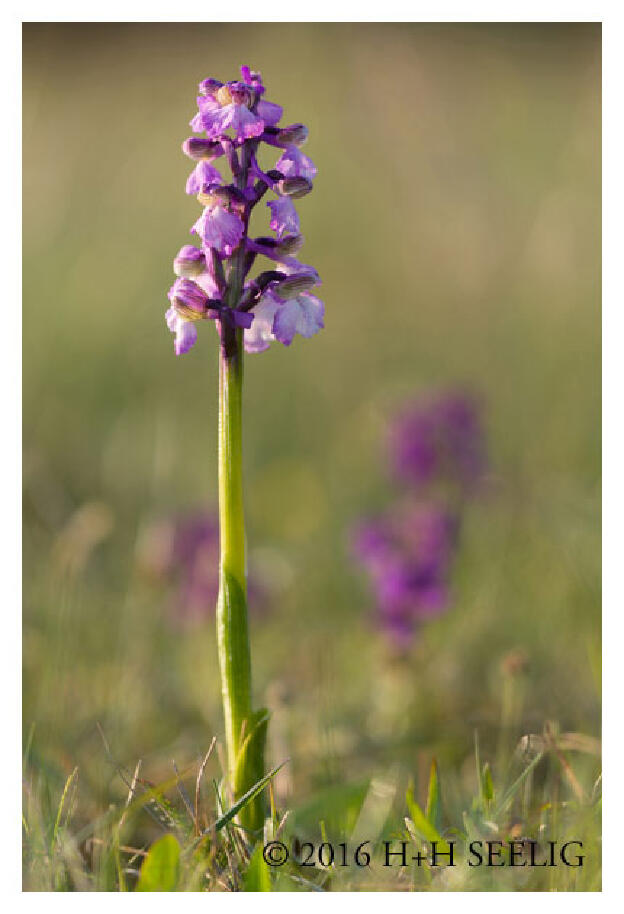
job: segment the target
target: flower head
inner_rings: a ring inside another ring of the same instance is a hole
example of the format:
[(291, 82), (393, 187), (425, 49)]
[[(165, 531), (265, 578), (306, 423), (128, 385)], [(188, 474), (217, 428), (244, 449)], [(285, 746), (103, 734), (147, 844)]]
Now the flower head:
[[(308, 137), (307, 127), (297, 123), (281, 128), (282, 107), (264, 98), (265, 88), (260, 74), (243, 65), (240, 79), (227, 82), (211, 78), (200, 81), (197, 98), (198, 111), (190, 123), (196, 135), (185, 140), (181, 148), (196, 164), (186, 183), (186, 193), (196, 196), (204, 209), (190, 230), (200, 239), (201, 247), (185, 245), (174, 259), (174, 270), (178, 278), (169, 295), (173, 307), (167, 311), (167, 324), (176, 335), (175, 352), (187, 352), (198, 338), (194, 322), (205, 317), (217, 319), (222, 345), (232, 328), (243, 328), (246, 351), (261, 352), (275, 340), (289, 346), (297, 334), (308, 339), (324, 325), (324, 304), (309, 290), (320, 281), (315, 270), (299, 263), (294, 257), (303, 244), (299, 217), (294, 201), (309, 193), (317, 173), (316, 165), (299, 148)], [(275, 195), (269, 202), (273, 237), (252, 239), (249, 235), (251, 212), (267, 191)], [(280, 149), (275, 168), (264, 173), (258, 165), (257, 153), (260, 143)], [(276, 268), (253, 279), (249, 275), (258, 256), (272, 260)], [(211, 163), (220, 156), (232, 172), (231, 180)], [(190, 281), (190, 286), (181, 285), (178, 280)]]

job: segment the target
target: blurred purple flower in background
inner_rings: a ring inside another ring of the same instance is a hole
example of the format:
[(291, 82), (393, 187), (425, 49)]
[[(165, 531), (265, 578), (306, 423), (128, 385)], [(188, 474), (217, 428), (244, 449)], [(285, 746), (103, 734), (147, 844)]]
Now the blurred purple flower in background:
[(177, 582), (177, 590), (175, 598), (175, 615), (187, 621), (199, 621), (213, 615), (218, 592), (219, 558), (219, 533), (217, 516), (195, 515), (179, 519), (174, 525), (170, 557), (170, 573)]
[[(174, 590), (169, 610), (170, 619), (173, 623), (190, 625), (202, 622), (214, 616), (219, 586), (219, 531), (217, 512), (189, 515), (157, 522), (149, 526), (142, 539), (140, 554), (141, 568), (152, 576), (170, 583)], [(248, 584), (248, 596), (251, 610), (262, 610), (265, 605), (265, 591), (256, 579), (252, 570)]]
[(408, 649), (422, 623), (443, 613), (450, 606), (450, 577), (458, 546), (461, 515), (468, 495), (474, 495), (483, 487), (488, 461), (480, 400), (463, 390), (455, 389), (435, 393), (412, 401), (391, 420), (389, 432), (390, 462), (396, 481), (406, 487), (398, 500), (379, 516), (364, 521), (355, 528), (353, 539), (353, 555), (370, 579), (376, 602), (379, 624), (392, 643), (401, 650)]
[(354, 553), (370, 576), (379, 609), (379, 621), (386, 634), (400, 647), (408, 646), (420, 622), (438, 615), (447, 608), (449, 601), (449, 576), (458, 524), (458, 518), (439, 505), (414, 503), (405, 510), (391, 510), (381, 516), (363, 523), (354, 533)]
[(482, 423), (481, 404), (477, 398), (463, 390), (450, 390), (416, 400), (403, 409), (391, 424), (389, 438), (391, 463), (394, 471), (399, 479), (420, 489), (434, 482), (441, 482), (455, 486), (465, 493), (473, 491), (481, 485), (488, 466), (485, 437)]

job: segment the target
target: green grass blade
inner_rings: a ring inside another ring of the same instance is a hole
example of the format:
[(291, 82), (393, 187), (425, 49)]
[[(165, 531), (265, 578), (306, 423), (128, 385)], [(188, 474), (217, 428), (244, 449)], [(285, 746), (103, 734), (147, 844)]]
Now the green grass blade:
[(488, 762), (486, 762), (483, 768), (482, 777), (482, 793), (485, 803), (488, 804), (494, 799), (494, 786), (490, 767)]
[(444, 853), (449, 851), (449, 847), (447, 843), (441, 836), (437, 828), (431, 823), (414, 798), (413, 785), (409, 785), (406, 795), (406, 800), (410, 817), (406, 822), (408, 829), (413, 837), (419, 837), (423, 840), (430, 843), (434, 841), (437, 842), (437, 848), (439, 852)]
[(440, 829), (442, 816), (441, 803), (441, 793), (437, 763), (434, 757), (431, 763), (427, 801), (425, 813), (426, 817), (433, 826), (438, 830)]
[(520, 787), (530, 773), (537, 765), (544, 755), (540, 752), (527, 766), (516, 780), (506, 792), (496, 810), (495, 818), (500, 814), (505, 811), (508, 806), (512, 801)]
[(147, 892), (162, 892), (175, 891), (178, 885), (180, 869), (180, 846), (174, 835), (166, 834), (153, 844), (141, 868), (136, 891)]
[(277, 766), (259, 781), (245, 794), (223, 815), (217, 820), (214, 826), (215, 831), (219, 831), (232, 820), (245, 805), (253, 800), (264, 788), (267, 784), (283, 766), (287, 762), (283, 762)]
[(75, 768), (66, 780), (58, 808), (51, 841), (51, 848), (53, 848), (56, 842), (60, 825), (65, 802), (72, 784), (78, 772), (78, 767)]

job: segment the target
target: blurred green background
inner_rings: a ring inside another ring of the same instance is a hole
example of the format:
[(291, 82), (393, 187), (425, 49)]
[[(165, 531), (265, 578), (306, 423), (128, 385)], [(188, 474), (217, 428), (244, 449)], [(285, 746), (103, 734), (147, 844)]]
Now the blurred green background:
[[(183, 190), (191, 165), (179, 150), (195, 108), (196, 83), (204, 77), (235, 78), (242, 62), (262, 71), (269, 99), (284, 104), (284, 123), (304, 121), (311, 132), (305, 151), (319, 167), (315, 190), (299, 205), (306, 242), (300, 258), (322, 274), (327, 327), (317, 338), (247, 358), (245, 384), (245, 465), (250, 556), (270, 583), (270, 607), (251, 621), (256, 702), (271, 706), (270, 761), (291, 760), (276, 785), (284, 803), (302, 803), (326, 786), (396, 770), (418, 777), (431, 756), (469, 781), (475, 728), (485, 757), (500, 758), (517, 739), (553, 720), (564, 730), (599, 736), (600, 589), (600, 29), (599, 25), (201, 24), (29, 24), (24, 27), (24, 722), (34, 729), (33, 759), (59, 785), (79, 765), (81, 816), (90, 816), (124, 793), (96, 732), (99, 721), (117, 760), (132, 768), (139, 757), (153, 781), (194, 762), (222, 730), (212, 609), (201, 626), (171, 626), (171, 589), (144, 572), (150, 525), (164, 518), (216, 505), (217, 350), (213, 327), (201, 326), (199, 345), (177, 360), (164, 319), (174, 257), (199, 209)], [(405, 398), (451, 384), (466, 385), (484, 397), (493, 474), (492, 492), (468, 512), (453, 581), (454, 607), (427, 627), (408, 658), (394, 659), (372, 624), (371, 593), (349, 559), (348, 530), (359, 517), (386, 506), (394, 495), (384, 467), (383, 437), (386, 419)], [(528, 667), (509, 681), (504, 657), (519, 649)]]

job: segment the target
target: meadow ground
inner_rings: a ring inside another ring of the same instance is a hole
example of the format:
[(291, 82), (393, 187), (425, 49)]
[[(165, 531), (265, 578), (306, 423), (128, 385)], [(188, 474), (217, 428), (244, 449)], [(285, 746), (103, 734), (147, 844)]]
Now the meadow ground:
[[(295, 864), (274, 876), (273, 889), (596, 890), (600, 887), (599, 755), (600, 715), (600, 33), (598, 25), (25, 25), (24, 30), (24, 595), (25, 889), (131, 889), (145, 848), (167, 831), (184, 847), (178, 888), (267, 887), (258, 859), (248, 869), (245, 850), (231, 825), (195, 848), (194, 777), (214, 735), (218, 741), (203, 773), (201, 810), (214, 823), (222, 728), (212, 604), (190, 620), (180, 610), (179, 580), (159, 566), (163, 521), (216, 508), (216, 338), (208, 325), (192, 353), (176, 360), (164, 319), (173, 255), (184, 242), (198, 205), (183, 193), (189, 165), (181, 152), (199, 78), (233, 78), (242, 62), (262, 70), (269, 98), (284, 104), (285, 122), (304, 121), (311, 131), (306, 150), (320, 169), (314, 193), (301, 201), (305, 261), (322, 275), (327, 327), (317, 338), (247, 358), (245, 384), (245, 477), (250, 563), (263, 592), (251, 624), (255, 694), (271, 711), (269, 762), (288, 761), (271, 783), (286, 840), (344, 842), (406, 838), (415, 846), (430, 834), (584, 840), (585, 866), (519, 870), (396, 868), (305, 870)], [(401, 497), (388, 475), (383, 441), (388, 418), (407, 398), (456, 385), (476, 392), (484, 404), (490, 460), (489, 489), (465, 511), (449, 610), (424, 626), (408, 652), (398, 657), (375, 624), (372, 595), (350, 552), (350, 531), (358, 521)], [(137, 796), (146, 784), (168, 783), (166, 796), (121, 816), (138, 759)], [(432, 757), (437, 760), (442, 790), (424, 818)], [(193, 802), (186, 804), (174, 782), (173, 759)]]

